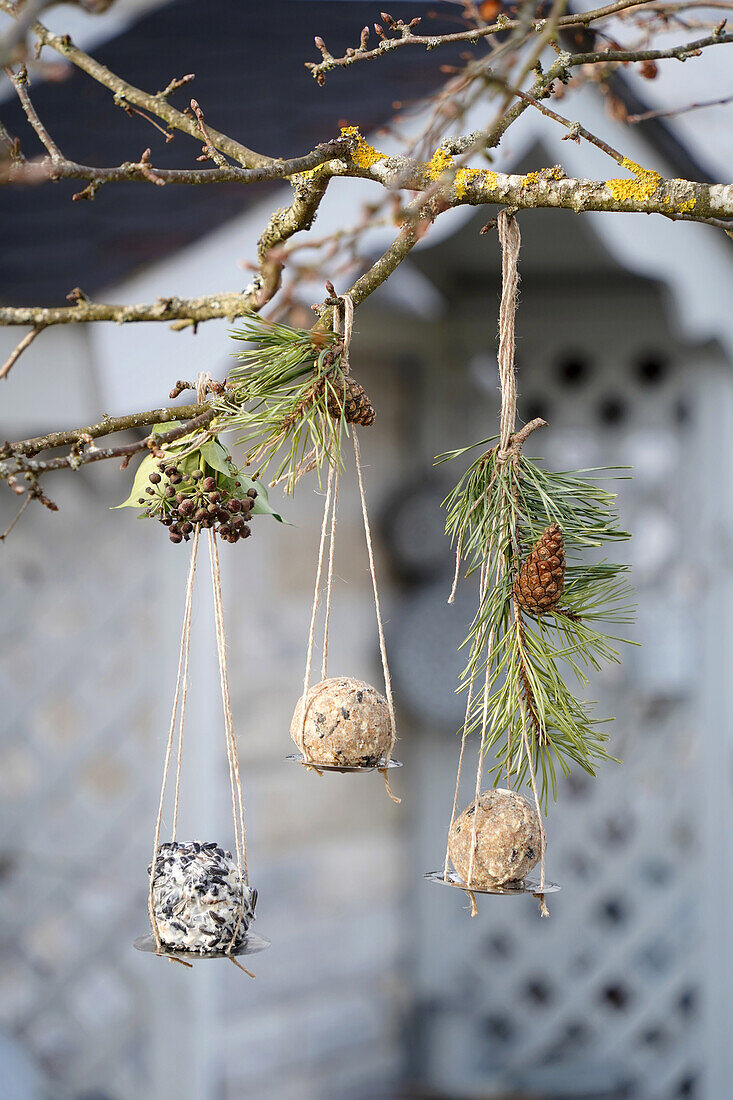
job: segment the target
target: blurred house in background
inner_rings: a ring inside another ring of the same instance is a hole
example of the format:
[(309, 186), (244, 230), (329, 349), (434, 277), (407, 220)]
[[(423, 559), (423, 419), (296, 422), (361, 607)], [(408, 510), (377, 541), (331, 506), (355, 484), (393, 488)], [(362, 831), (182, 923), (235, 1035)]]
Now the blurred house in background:
[[(396, 275), (359, 312), (352, 360), (379, 412), (375, 427), (362, 433), (367, 486), (376, 524), (404, 767), (393, 782), (403, 804), (391, 805), (377, 776), (319, 778), (285, 762), (291, 713), (301, 687), (322, 500), (309, 484), (281, 506), (292, 527), (259, 518), (246, 545), (222, 549), (232, 685), (246, 794), (252, 882), (259, 889), (258, 928), (274, 945), (255, 961), (256, 983), (222, 962), (182, 969), (134, 952), (130, 942), (146, 928), (146, 874), (173, 683), (187, 562), (158, 527), (108, 509), (128, 493), (129, 475), (104, 465), (46, 479), (60, 513), (31, 508), (2, 548), (0, 650), (1, 1095), (96, 1100), (178, 1096), (185, 1100), (375, 1100), (380, 1097), (724, 1098), (732, 1072), (729, 945), (731, 798), (729, 677), (731, 566), (728, 478), (733, 422), (733, 316), (728, 306), (733, 254), (715, 230), (629, 215), (523, 214), (518, 364), (521, 417), (545, 416), (551, 425), (534, 446), (555, 467), (634, 466), (634, 477), (618, 484), (640, 604), (635, 648), (591, 685), (601, 713), (617, 715), (610, 745), (625, 765), (567, 779), (549, 815), (548, 877), (563, 884), (544, 923), (530, 899), (483, 899), (472, 922), (461, 893), (424, 883), (421, 874), (442, 865), (463, 701), (453, 693), (475, 592), (467, 582), (454, 606), (446, 605), (452, 565), (439, 504), (460, 469), (432, 466), (435, 454), (492, 435), (496, 418), (497, 242), (478, 233), (488, 214), (446, 215)], [(275, 56), (270, 13), (211, 1), (202, 29), (199, 5), (183, 1), (118, 8), (137, 17), (95, 48), (102, 61), (143, 88), (164, 87), (173, 75), (196, 72), (195, 93), (213, 123), (271, 154), (301, 151), (334, 134), (340, 118), (374, 127), (389, 117), (392, 100), (428, 96), (437, 79), (433, 57), (420, 54), (317, 87), (300, 71), (315, 31), (345, 46), (375, 13), (366, 3), (281, 3)], [(71, 203), (67, 185), (2, 194), (0, 299), (10, 303), (60, 302), (75, 284), (102, 300), (135, 301), (240, 288), (266, 214), (288, 199), (288, 189), (157, 189), (131, 185), (102, 189), (92, 204)], [(4, 387), (0, 437), (13, 438), (163, 403), (175, 379), (228, 371), (228, 324), (211, 321), (194, 336), (155, 325), (49, 330), (28, 351)], [(181, 835), (227, 839), (229, 823), (211, 602), (202, 568), (197, 588)], [(114, 111), (108, 93), (75, 73), (34, 87), (36, 108), (64, 150), (91, 163), (117, 163), (157, 140), (145, 121)], [(352, 470), (342, 482), (331, 669), (381, 683), (373, 607)], [(577, 99), (584, 123), (648, 168), (695, 179), (718, 169), (686, 132), (658, 124), (631, 131), (603, 116), (604, 102), (590, 89)], [(522, 172), (560, 161), (570, 176), (608, 174), (598, 151), (564, 141), (527, 112), (496, 162)], [(334, 186), (319, 217), (318, 234), (357, 222), (373, 188)], [(185, 137), (153, 147), (154, 164), (183, 163)], [(0, 115), (13, 133), (22, 131), (18, 107), (6, 97)], [(1, 527), (12, 519), (13, 497), (0, 495)], [(313, 283), (300, 291), (305, 308), (323, 294)], [(366, 240), (375, 252), (390, 237), (378, 228)], [(18, 334), (0, 329), (0, 356)]]

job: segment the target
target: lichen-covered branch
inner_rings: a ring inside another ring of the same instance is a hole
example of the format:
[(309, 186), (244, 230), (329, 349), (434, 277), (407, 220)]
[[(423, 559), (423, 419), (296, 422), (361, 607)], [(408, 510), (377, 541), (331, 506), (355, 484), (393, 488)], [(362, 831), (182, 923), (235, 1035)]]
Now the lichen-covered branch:
[(297, 232), (310, 229), (315, 219), (320, 203), (324, 196), (331, 178), (329, 166), (324, 166), (322, 171), (315, 170), (304, 175), (296, 176), (293, 182), (293, 200), (290, 206), (278, 209), (271, 216), (258, 242), (259, 272), (253, 285), (254, 296), (253, 309), (260, 310), (280, 289), (286, 254), (282, 246)]
[(280, 181), (296, 174), (308, 172), (332, 159), (344, 156), (351, 145), (348, 139), (340, 138), (319, 145), (305, 155), (271, 163), (257, 168), (241, 168), (229, 165), (224, 168), (186, 169), (163, 169), (155, 167), (148, 162), (125, 162), (120, 165), (107, 168), (84, 165), (63, 157), (53, 160), (49, 157), (25, 162), (12, 161), (0, 167), (0, 184), (39, 184), (67, 179), (88, 181), (97, 185), (120, 182), (151, 182), (151, 170), (159, 183), (181, 185), (205, 185), (223, 183), (250, 184), (271, 181)]
[(685, 216), (690, 220), (718, 219), (724, 223), (730, 221), (724, 228), (733, 229), (733, 184), (704, 184), (681, 179), (664, 180), (657, 172), (645, 169), (624, 157), (623, 165), (630, 173), (629, 177), (599, 181), (565, 178), (560, 167), (555, 167), (522, 175), (507, 175), (486, 170), (461, 169), (446, 198), (450, 206), (463, 205), (506, 204), (520, 209), (563, 208), (577, 212), (592, 211), (606, 211)]
[(256, 296), (252, 293), (226, 293), (190, 299), (181, 299), (176, 297), (160, 298), (155, 302), (138, 304), (117, 304), (93, 302), (84, 296), (79, 297), (74, 305), (57, 307), (14, 307), (0, 306), (0, 325), (7, 326), (25, 325), (42, 328), (62, 324), (81, 324), (90, 322), (109, 321), (121, 324), (140, 322), (188, 321), (195, 324), (209, 320), (226, 318), (232, 321), (254, 307)]
[[(14, 484), (24, 474), (31, 482), (41, 474), (60, 469), (77, 469), (84, 465), (113, 458), (121, 458), (125, 463), (136, 454), (145, 450), (162, 451), (167, 445), (184, 436), (208, 427), (216, 414), (216, 410), (208, 405), (200, 414), (164, 433), (152, 433), (140, 440), (115, 447), (98, 448), (94, 444), (94, 437), (84, 438), (83, 429), (69, 432), (51, 433), (47, 438), (81, 435), (72, 445), (68, 453), (58, 457), (40, 459), (17, 451), (24, 446), (36, 446), (43, 437), (16, 444), (6, 443), (0, 450), (0, 477)], [(150, 413), (124, 418), (117, 418), (118, 422), (125, 419), (133, 420), (154, 414)], [(121, 428), (99, 431), (98, 435), (105, 435)], [(180, 415), (183, 409), (169, 410)], [(50, 448), (40, 447), (33, 454)], [(49, 447), (56, 447), (59, 443), (52, 443)], [(155, 413), (166, 410), (154, 410)]]
[(92, 440), (121, 432), (173, 421), (185, 421), (194, 419), (207, 411), (208, 405), (195, 403), (176, 407), (165, 407), (118, 417), (105, 416), (95, 424), (73, 429), (52, 432), (45, 435), (11, 443), (0, 444), (0, 457), (21, 456), (32, 457), (43, 451), (80, 443), (88, 443)]

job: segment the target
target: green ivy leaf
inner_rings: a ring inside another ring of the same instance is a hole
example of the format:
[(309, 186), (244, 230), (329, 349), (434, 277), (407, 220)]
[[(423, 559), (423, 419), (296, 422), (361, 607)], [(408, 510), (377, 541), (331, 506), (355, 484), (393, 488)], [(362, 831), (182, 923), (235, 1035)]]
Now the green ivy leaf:
[(155, 463), (155, 459), (152, 453), (148, 453), (143, 460), (137, 469), (129, 497), (123, 503), (112, 507), (116, 509), (127, 507), (140, 507), (139, 501), (140, 497), (144, 495), (145, 488), (150, 485), (149, 476), (156, 468)]
[(252, 510), (252, 514), (265, 514), (273, 516), (279, 523), (286, 523), (281, 515), (274, 510), (269, 502), (268, 490), (262, 482), (252, 479), (240, 474), (238, 478), (246, 487), (256, 489), (258, 495), (254, 502)]
[[(167, 421), (169, 422), (154, 424), (151, 430), (151, 434), (164, 434), (181, 426), (183, 422), (175, 421)], [(170, 445), (172, 449), (180, 445), (180, 441), (175, 441)]]
[(205, 462), (213, 469), (227, 477), (231, 477), (233, 471), (234, 465), (226, 448), (220, 443), (218, 439), (211, 439), (201, 446), (200, 452)]

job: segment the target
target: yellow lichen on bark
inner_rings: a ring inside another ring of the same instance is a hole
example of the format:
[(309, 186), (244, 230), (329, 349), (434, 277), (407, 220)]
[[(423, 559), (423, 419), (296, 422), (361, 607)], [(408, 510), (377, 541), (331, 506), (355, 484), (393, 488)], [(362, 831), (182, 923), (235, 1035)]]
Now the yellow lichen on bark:
[(486, 169), (460, 168), (456, 174), (455, 181), (455, 188), (457, 198), (462, 201), (466, 198), (468, 186), (473, 183), (492, 189), (496, 187), (497, 177), (495, 172)]
[(696, 198), (693, 194), (691, 197), (678, 204), (677, 205), (676, 209), (678, 213), (689, 213), (694, 210), (697, 202)]
[(377, 162), (381, 160), (387, 159), (387, 154), (379, 152), (366, 142), (357, 126), (346, 126), (341, 128), (341, 135), (346, 137), (352, 136), (357, 139), (355, 148), (351, 152), (352, 159), (358, 168), (369, 169)]
[(436, 180), (452, 166), (453, 158), (443, 149), (438, 147), (433, 154), (430, 160), (425, 166), (426, 175), (432, 180)]
[(302, 172), (296, 173), (288, 177), (293, 184), (302, 183), (310, 179), (313, 179), (327, 171), (329, 165), (326, 163), (320, 164), (311, 169), (306, 170)]
[(623, 158), (622, 166), (634, 175), (634, 179), (611, 179), (604, 182), (617, 202), (633, 201), (646, 201), (654, 194), (662, 180), (661, 175), (655, 171), (646, 169), (627, 158)]

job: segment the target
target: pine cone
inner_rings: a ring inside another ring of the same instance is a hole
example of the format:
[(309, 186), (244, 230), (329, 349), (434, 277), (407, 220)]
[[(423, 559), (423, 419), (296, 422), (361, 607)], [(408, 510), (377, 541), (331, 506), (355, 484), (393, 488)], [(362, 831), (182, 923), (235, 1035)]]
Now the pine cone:
[(371, 402), (360, 383), (349, 376), (332, 383), (328, 393), (328, 410), (331, 416), (337, 419), (341, 417), (343, 410), (346, 422), (369, 426), (374, 422), (376, 414)]
[(540, 615), (555, 608), (561, 597), (564, 585), (565, 567), (564, 545), (562, 531), (558, 524), (554, 523), (545, 530), (525, 560), (521, 565), (514, 582), (514, 596), (521, 609), (533, 615)]

